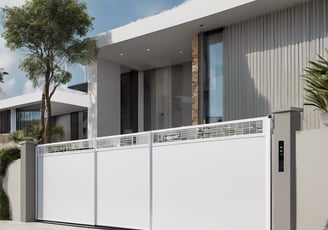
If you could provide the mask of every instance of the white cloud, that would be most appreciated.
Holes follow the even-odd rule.
[[[25,0],[0,0],[0,7],[2,7],[9,6],[7,7],[19,6],[23,5],[25,2]]]
[[[17,52],[10,51],[10,49],[6,48],[5,45],[5,40],[2,38],[0,38],[0,61],[1,59],[0,65],[2,69],[3,67],[6,71],[7,70],[15,66],[18,66],[19,64],[19,58],[17,58]]]
[[[7,95],[11,93],[11,91],[13,91],[15,89],[16,85],[16,79],[14,78],[9,78],[5,77],[4,80],[4,84],[3,82],[0,86],[1,87],[0,92],[0,97],[1,99],[6,98]]]
[[[39,91],[39,88],[38,87],[34,88],[32,82],[28,80],[27,80],[24,85],[23,94],[25,94],[34,92]]]

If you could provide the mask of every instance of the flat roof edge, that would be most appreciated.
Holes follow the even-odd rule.
[[[97,40],[97,44],[98,48],[101,48],[113,44],[139,37],[156,32],[180,25],[189,22],[203,18],[208,16],[226,11],[255,1],[257,0],[239,0],[219,1],[207,0],[199,1],[189,0],[176,7],[169,10],[163,11],[162,13],[135,21],[125,25],[94,36],[93,39]]]

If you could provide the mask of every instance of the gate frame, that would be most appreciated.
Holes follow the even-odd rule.
[[[296,230],[296,202],[295,157],[295,147],[296,131],[301,130],[301,123],[302,119],[301,114],[303,110],[299,108],[289,108],[277,110],[273,113],[272,118],[271,135],[268,136],[268,141],[272,143],[270,148],[271,154],[271,173],[270,177],[271,203],[271,212],[270,217],[272,230],[278,230],[285,229]],[[21,210],[22,213],[31,213],[30,210],[34,209],[35,216],[31,218],[21,218],[22,222],[35,221],[37,218],[37,197],[37,181],[36,181],[38,173],[37,168],[37,149],[34,142],[24,142],[22,144],[22,168],[26,168],[25,174],[21,184],[21,193],[26,199],[21,199],[21,204],[25,203]],[[278,144],[279,140],[283,140],[285,144],[285,160],[284,164],[285,168],[284,173],[279,173],[277,169],[278,160]],[[31,168],[31,164],[25,158],[35,158],[35,166]],[[30,187],[33,184],[35,191],[32,189],[26,189],[27,184],[26,181],[30,181]],[[26,154],[33,152],[34,157],[28,156]],[[31,202],[26,202],[27,199],[35,201],[32,205]],[[150,134],[151,145],[153,141],[153,136]],[[32,170],[33,179],[31,178],[31,174],[27,172]],[[287,182],[287,184],[282,185],[282,181]],[[150,218],[150,227],[152,224],[152,218]],[[150,212],[152,209],[152,204],[150,204]],[[95,143],[95,138],[91,140]]]

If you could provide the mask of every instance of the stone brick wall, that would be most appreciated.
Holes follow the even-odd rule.
[[[197,126],[199,118],[198,120],[199,109],[198,107],[199,99],[198,95],[199,93],[199,78],[198,74],[199,62],[199,58],[198,45],[199,47],[198,40],[198,34],[194,36],[192,40],[192,124]]]

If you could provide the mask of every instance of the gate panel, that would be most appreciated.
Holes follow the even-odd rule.
[[[239,229],[270,230],[270,148],[268,135],[262,133],[229,137],[211,138],[177,143],[153,144],[153,230],[178,230],[182,229],[195,230],[204,229],[208,230],[227,229]]]
[[[45,154],[38,154],[37,164],[38,166],[38,179],[37,177],[38,187],[37,191],[38,195],[37,204],[38,202],[37,217],[40,220],[53,221],[92,225],[94,225],[94,153],[89,151],[79,151],[77,152],[49,153]]]
[[[149,190],[149,147],[140,147],[134,148],[126,147],[124,148],[115,148],[112,150],[102,150],[97,153],[98,164],[97,199],[98,200],[97,205],[98,209],[97,214],[97,224],[103,226],[110,226],[137,229],[149,229]]]

